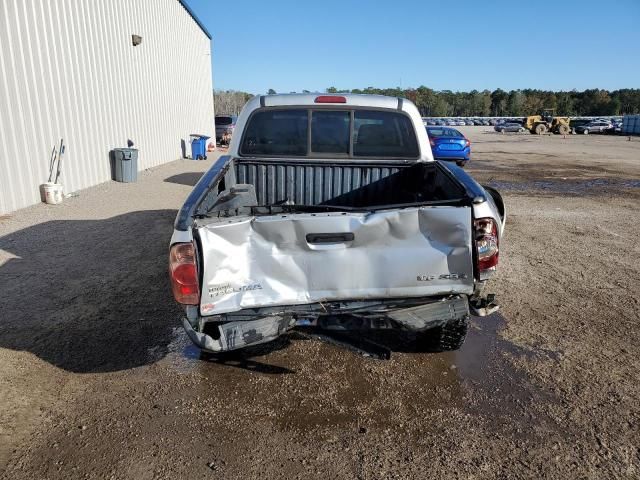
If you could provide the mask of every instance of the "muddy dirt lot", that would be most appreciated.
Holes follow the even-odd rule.
[[[468,168],[478,178],[502,189],[509,213],[499,276],[491,283],[503,309],[489,318],[475,318],[466,344],[459,352],[443,354],[412,353],[410,346],[394,353],[390,361],[373,360],[295,333],[235,359],[202,361],[181,330],[166,279],[167,247],[176,210],[209,162],[181,161],[143,173],[137,184],[108,183],[92,188],[56,207],[37,205],[0,220],[0,475],[10,479],[129,478],[213,478],[236,479],[293,478],[417,478],[640,478],[640,282],[639,212],[640,190],[640,138],[630,142],[621,137],[500,135],[481,127],[466,127],[475,154]]]

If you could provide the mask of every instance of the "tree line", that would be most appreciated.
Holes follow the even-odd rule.
[[[231,90],[214,90],[213,95],[215,115],[238,115],[245,104],[253,95],[246,92]]]
[[[555,109],[557,115],[570,116],[602,116],[632,114],[640,114],[640,89],[622,89],[611,91],[600,89],[589,89],[582,91],[552,91],[533,89],[527,89],[506,91],[501,89],[464,92],[455,92],[448,90],[437,91],[424,86],[416,88],[389,88],[383,89],[371,87],[347,90],[330,87],[324,93],[376,94],[408,98],[418,107],[422,116],[443,117],[451,116],[456,117],[493,116],[519,117],[541,113],[545,109]],[[252,95],[245,92],[230,92],[246,102]],[[221,104],[216,103],[216,113],[237,113],[235,112],[220,112]],[[272,89],[268,89],[268,94],[277,93]],[[301,93],[311,93],[306,89]]]

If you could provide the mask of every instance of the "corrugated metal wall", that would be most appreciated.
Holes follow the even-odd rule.
[[[116,147],[126,147],[129,138],[139,150],[139,170],[181,158],[181,139],[188,139],[190,132],[214,136],[210,40],[177,0],[0,0],[0,214],[40,202],[39,185],[47,180],[51,149],[64,138],[66,146],[62,177],[65,192],[75,191],[110,179],[109,151]],[[132,34],[140,35],[143,43],[132,47]]]

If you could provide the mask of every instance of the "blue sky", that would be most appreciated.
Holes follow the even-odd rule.
[[[523,0],[432,1],[424,0],[365,1],[335,0],[308,2],[304,0],[238,1],[186,0],[213,36],[213,66],[214,88],[242,90],[252,93],[264,93],[270,88],[283,92],[307,90],[322,91],[327,88],[412,87],[424,85],[437,90],[449,90],[538,88],[551,90],[640,88],[640,0],[573,0],[534,2]]]

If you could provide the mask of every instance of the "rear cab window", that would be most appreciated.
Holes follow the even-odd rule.
[[[319,109],[298,107],[300,108],[269,108],[256,110],[249,119],[241,143],[240,154],[246,156],[280,156],[365,158],[370,157],[415,159],[419,158],[419,148],[411,119],[402,112],[378,110],[356,109]]]
[[[241,153],[245,155],[264,156],[306,156],[308,151],[308,111],[300,109],[283,110],[267,110],[255,112],[251,117],[245,130],[241,148]]]
[[[429,137],[462,137],[463,135],[458,131],[454,129],[448,128],[429,128],[427,130]]]
[[[363,111],[354,111],[354,148],[353,153],[355,157],[361,156],[366,157],[380,156],[387,157],[416,158],[419,154],[417,142],[411,120],[406,116],[397,112],[377,111]]]
[[[348,155],[350,143],[350,127],[351,115],[349,111],[331,111],[320,110],[312,112],[311,123],[311,153],[331,153]]]

